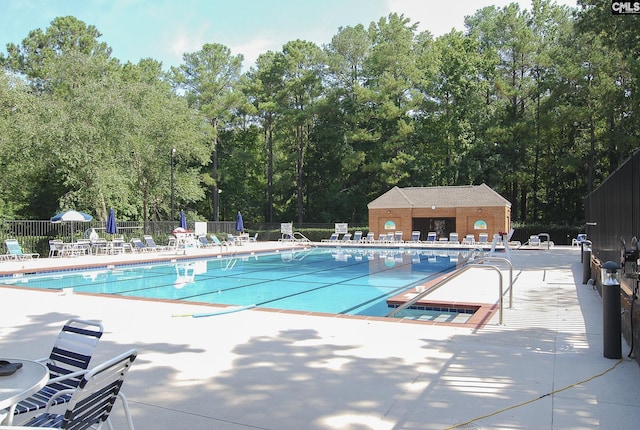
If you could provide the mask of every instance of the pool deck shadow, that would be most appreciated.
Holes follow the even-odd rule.
[[[636,361],[627,357],[629,347],[623,339],[621,360],[603,358],[602,307],[599,293],[581,282],[582,270],[578,248],[556,247],[549,250],[518,250],[511,253],[514,268],[513,307],[504,306],[504,324],[497,324],[497,312],[483,325],[475,327],[391,322],[382,318],[355,318],[251,309],[203,318],[176,317],[203,312],[203,306],[165,301],[139,300],[4,287],[0,286],[0,357],[38,358],[47,355],[62,324],[71,317],[100,320],[106,329],[94,357],[97,363],[134,346],[139,354],[124,385],[137,429],[349,429],[419,429],[476,428],[499,429],[634,428],[640,418],[640,369]],[[497,290],[496,273],[474,267],[431,300],[450,301],[446,294],[463,295],[465,301],[496,304]],[[91,264],[99,257],[81,257],[71,262],[46,258],[38,262],[0,263],[0,272],[29,271],[69,264],[76,266]],[[242,252],[258,252],[270,249],[285,249],[289,246],[273,242],[246,246]],[[113,413],[114,428],[127,428],[117,403]]]

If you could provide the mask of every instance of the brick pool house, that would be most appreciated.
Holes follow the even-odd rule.
[[[487,233],[490,239],[499,232],[509,232],[511,225],[511,203],[484,183],[480,185],[458,186],[393,188],[368,204],[369,231],[374,233],[377,238],[379,234],[402,230],[404,240],[411,240],[411,231],[421,231],[420,240],[426,240],[428,232],[436,232],[438,238],[448,238],[450,233],[456,232],[460,239],[472,233],[477,241],[480,233]]]

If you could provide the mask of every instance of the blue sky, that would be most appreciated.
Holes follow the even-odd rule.
[[[414,23],[419,21],[419,30],[428,30],[438,36],[453,29],[464,30],[464,17],[485,6],[494,5],[501,7],[513,1],[507,0],[459,0],[451,2],[442,0],[34,0],[0,0],[0,48],[6,53],[6,43],[20,43],[30,31],[39,28],[44,31],[55,17],[71,15],[97,28],[103,35],[101,39],[114,49],[112,55],[124,62],[129,61],[136,63],[142,58],[150,57],[162,62],[165,69],[180,64],[184,53],[198,51],[204,43],[220,43],[230,48],[233,55],[242,54],[245,58],[245,67],[251,67],[259,54],[270,50],[279,51],[286,42],[298,39],[308,40],[320,45],[329,43],[340,27],[362,24],[366,26],[392,12],[402,13]],[[518,0],[522,8],[530,9],[531,0]],[[575,5],[577,0],[555,0],[559,4]]]

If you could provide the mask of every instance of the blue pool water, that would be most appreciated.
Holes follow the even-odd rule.
[[[58,289],[73,288],[74,292],[100,293],[157,299],[165,299],[239,306],[248,306],[338,314],[382,316],[390,312],[385,300],[415,285],[420,285],[436,275],[453,269],[459,259],[466,258],[466,250],[353,249],[312,248],[306,250],[176,262],[117,267],[110,269],[56,272],[1,279],[0,283],[36,288]]]

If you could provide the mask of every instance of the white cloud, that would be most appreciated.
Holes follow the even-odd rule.
[[[170,47],[170,51],[171,55],[176,56],[180,58],[185,53],[194,52],[198,50],[203,44],[183,32],[181,33],[175,36],[172,41]]]
[[[240,44],[229,47],[234,55],[242,54],[244,57],[244,61],[243,65],[244,70],[248,70],[249,68],[254,66],[257,59],[260,55],[269,51],[277,51],[281,50],[282,45],[269,38],[261,37]]]
[[[487,6],[503,7],[511,3],[515,2],[519,4],[521,9],[531,9],[532,0],[458,0],[452,3],[444,2],[408,0],[387,0],[387,6],[390,13],[395,12],[400,13],[411,19],[412,23],[419,22],[418,31],[428,30],[436,37],[450,32],[453,27],[458,31],[465,31],[464,20],[465,16],[473,15],[478,10]],[[555,0],[558,5],[568,5],[574,7],[576,4],[576,0]]]
[[[165,36],[167,38],[163,42],[163,46],[159,46],[160,50],[164,51],[167,57],[167,61],[171,64],[181,64],[184,53],[191,53],[200,51],[206,40],[205,36],[207,29],[205,28],[201,28],[196,31],[186,29],[181,26],[176,28],[174,33],[170,33]]]

